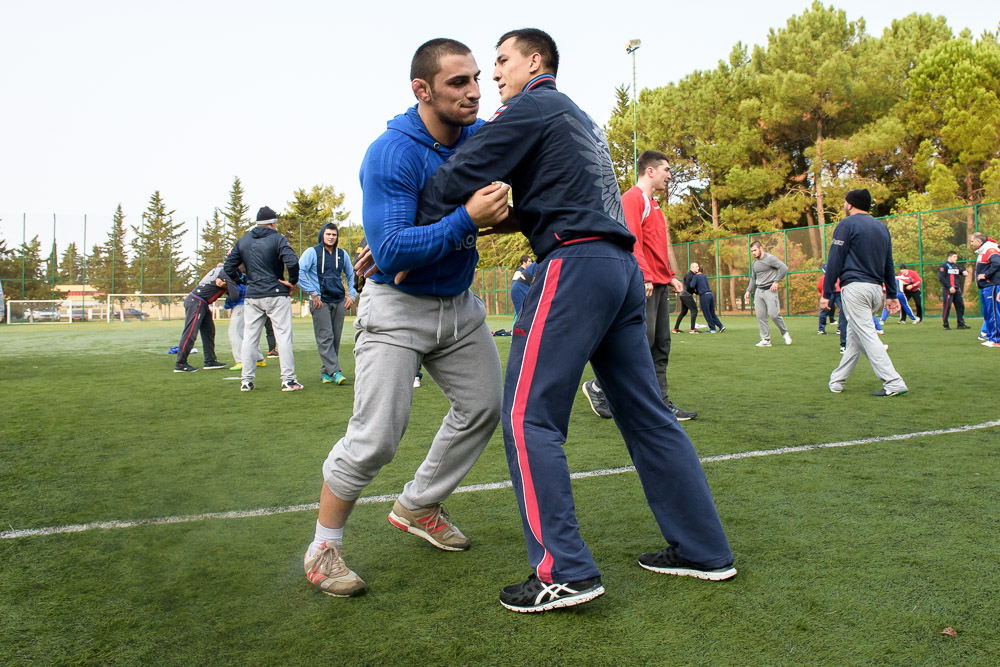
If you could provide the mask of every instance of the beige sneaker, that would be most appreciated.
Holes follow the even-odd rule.
[[[451,551],[460,551],[469,549],[470,542],[464,535],[450,520],[450,516],[442,505],[438,505],[411,511],[401,504],[397,498],[388,517],[390,523],[400,529],[421,537],[440,549]]]
[[[352,597],[366,593],[366,584],[357,574],[348,569],[340,554],[340,547],[335,543],[323,542],[310,558],[307,553],[304,559],[305,574],[312,585],[325,594],[337,597]]]

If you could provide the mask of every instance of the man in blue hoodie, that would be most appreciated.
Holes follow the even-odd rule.
[[[336,224],[326,223],[318,233],[318,244],[305,250],[300,259],[300,287],[310,295],[310,305],[315,337],[322,364],[322,383],[343,384],[346,379],[342,373],[339,361],[339,352],[346,309],[353,307],[357,297],[354,281],[353,265],[347,251],[338,248],[339,232]],[[348,293],[345,300],[344,278],[346,278]]]
[[[507,217],[507,186],[488,185],[430,225],[415,226],[418,199],[424,183],[482,123],[476,119],[479,106],[478,68],[467,46],[450,39],[434,39],[418,48],[411,65],[411,87],[418,103],[389,122],[387,130],[370,145],[361,167],[364,231],[376,268],[368,277],[357,315],[355,406],[344,437],[335,444],[323,466],[324,479],[314,539],[303,556],[307,579],[325,594],[344,598],[365,593],[366,583],[345,565],[341,552],[344,527],[358,496],[396,452],[409,418],[415,374],[422,363],[452,404],[413,479],[405,485],[388,516],[391,524],[445,551],[468,550],[470,541],[454,526],[442,504],[473,466],[495,430],[500,417],[501,375],[499,356],[485,318],[485,306],[470,290],[478,255],[475,246],[479,228],[499,223]]]

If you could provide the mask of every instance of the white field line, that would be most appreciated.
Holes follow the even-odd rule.
[[[266,516],[286,513],[318,510],[318,503],[267,508],[121,521],[109,521],[31,529],[0,531],[0,539],[11,539],[88,531],[98,529],[117,529],[144,526],[194,522],[212,519],[231,519]],[[1000,419],[981,423],[950,428],[884,436],[856,440],[814,444],[704,457],[700,459],[702,463],[709,463],[802,452],[822,449],[853,446],[965,432],[996,427],[1000,427]],[[512,487],[510,481],[461,486],[454,493],[467,493],[503,489]],[[606,476],[636,471],[633,466],[615,468],[570,474],[572,479]],[[357,500],[358,504],[385,503],[395,501],[397,494],[363,497]]]

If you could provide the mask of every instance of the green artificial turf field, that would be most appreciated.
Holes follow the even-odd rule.
[[[515,499],[509,488],[463,491],[447,503],[453,518],[474,543],[470,552],[447,554],[387,524],[388,500],[359,504],[345,532],[345,559],[370,585],[366,597],[336,600],[313,591],[302,573],[302,553],[313,534],[315,510],[293,508],[317,502],[322,460],[343,432],[352,409],[352,386],[321,385],[310,321],[295,320],[295,355],[302,393],[281,393],[277,359],[258,371],[257,391],[241,394],[230,370],[174,375],[167,349],[178,341],[181,323],[0,325],[0,664],[234,664],[454,665],[867,664],[996,665],[1000,654],[998,546],[1000,542],[1000,410],[994,391],[1000,352],[977,345],[976,331],[944,331],[933,318],[918,325],[886,324],[890,355],[910,388],[908,395],[878,399],[868,395],[881,386],[863,359],[841,395],[828,392],[826,378],[839,359],[836,335],[817,336],[813,318],[788,318],[794,345],[757,349],[756,320],[728,317],[724,335],[675,334],[669,370],[672,400],[700,416],[684,424],[702,458],[861,439],[861,444],[734,459],[716,458],[703,464],[740,570],[735,580],[717,583],[659,575],[638,568],[636,555],[663,547],[634,471],[574,480],[578,520],[603,574],[606,595],[580,607],[529,615],[510,613],[496,602],[499,588],[529,575]],[[425,375],[399,455],[367,489],[365,496],[394,495],[411,476],[448,406],[430,377]],[[612,421],[598,419],[578,392],[566,449],[572,472],[603,471],[631,464]],[[507,472],[499,428],[464,485],[506,482]],[[347,377],[353,378],[352,340],[347,336],[340,354]],[[229,361],[225,323],[217,333],[221,360]],[[238,517],[238,512],[290,507],[269,515]],[[492,328],[510,328],[509,318],[489,318]],[[495,338],[505,362],[510,338]],[[80,525],[76,532],[38,533]]]

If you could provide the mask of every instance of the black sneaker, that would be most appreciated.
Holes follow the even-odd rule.
[[[950,330],[950,326],[946,324],[944,326],[943,324],[943,329],[946,330]]]
[[[605,590],[601,583],[600,576],[576,582],[548,584],[540,581],[534,573],[523,583],[511,585],[503,588],[499,595],[500,602],[507,609],[522,613],[540,612],[558,608],[579,605],[592,600],[604,594]]]
[[[217,360],[211,362],[207,362],[203,365],[205,370],[210,370],[223,369],[228,368],[227,364],[222,363]]]
[[[674,414],[678,421],[684,421],[693,419],[697,417],[697,412],[684,410],[675,405],[673,402],[668,400],[666,404],[668,408]]]
[[[254,390],[254,383],[249,381],[241,381],[240,392],[248,392]]]
[[[658,552],[640,554],[638,561],[640,566],[648,570],[660,573],[681,576],[692,576],[703,580],[722,581],[735,577],[737,572],[732,563],[721,568],[709,569],[703,568],[681,557],[672,546],[668,547]]]
[[[872,396],[877,397],[882,397],[895,396],[907,393],[907,390],[899,391],[890,391],[883,388],[878,391],[871,394]]]
[[[279,358],[279,355],[276,349],[272,349],[271,351],[270,349],[267,355],[267,358]]]
[[[956,329],[961,330],[967,330],[972,328],[964,324],[959,324],[956,328]]]
[[[826,331],[821,329],[822,330],[818,330],[818,335],[828,335],[828,333]]]
[[[592,409],[597,416],[607,419],[612,418],[612,414],[609,408],[603,392],[598,389],[594,380],[589,380],[583,384],[581,389],[587,398]]]
[[[180,363],[175,363],[174,372],[177,373],[187,373],[196,372],[200,369],[194,367],[187,363],[182,364]]]

